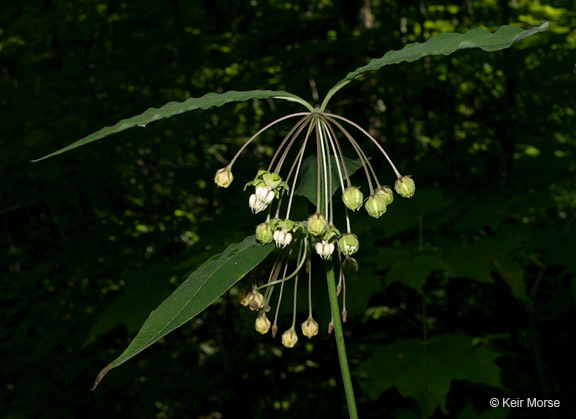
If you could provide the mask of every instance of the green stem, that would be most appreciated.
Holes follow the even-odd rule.
[[[351,377],[347,358],[343,332],[337,295],[333,263],[330,257],[326,262],[326,266],[328,287],[330,304],[334,327],[334,331],[341,371],[348,407],[350,419],[358,419],[358,415]]]

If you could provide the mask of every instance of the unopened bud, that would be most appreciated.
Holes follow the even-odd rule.
[[[316,243],[315,248],[315,249],[317,253],[321,258],[325,260],[329,258],[333,253],[335,249],[335,248],[334,244],[326,242],[327,241],[324,241]]]
[[[273,241],[273,232],[269,222],[265,222],[260,224],[256,227],[256,239],[263,244],[267,244]]]
[[[363,195],[359,188],[353,186],[349,186],[343,193],[343,201],[346,207],[353,211],[356,211],[362,207],[363,199]]]
[[[248,305],[251,310],[256,311],[263,308],[264,306],[264,296],[259,292],[255,290],[253,290],[250,294],[248,302]]]
[[[381,196],[384,200],[385,204],[388,205],[392,203],[393,201],[393,190],[386,186],[380,186],[375,192],[376,195]]]
[[[354,273],[358,272],[359,267],[358,263],[355,258],[347,256],[342,262],[342,269],[343,269],[345,273]]]
[[[317,322],[311,317],[313,316],[309,316],[307,320],[301,324],[302,330],[303,335],[309,338],[309,339],[317,335],[319,330],[319,326]]]
[[[359,248],[359,242],[357,236],[351,233],[347,233],[340,238],[338,242],[341,251],[344,255],[349,256],[357,252]]]
[[[214,180],[217,185],[217,186],[221,187],[226,188],[231,184],[233,180],[233,176],[231,171],[229,167],[225,167],[218,170],[216,173]]]
[[[298,341],[298,337],[293,327],[283,333],[282,336],[282,345],[288,348],[293,348],[296,344]]]
[[[323,215],[319,213],[315,213],[309,217],[308,222],[308,230],[310,234],[317,236],[321,235],[327,227],[327,220]]]
[[[267,317],[265,313],[261,312],[258,316],[255,322],[255,330],[262,334],[266,334],[269,331],[271,324],[270,320]]]
[[[405,198],[410,198],[414,195],[415,191],[415,184],[413,180],[412,180],[410,176],[402,176],[396,181],[395,185],[395,189],[398,194]]]
[[[244,306],[248,306],[249,304],[251,293],[251,291],[247,289],[242,289],[239,294],[239,300],[241,305]]]
[[[379,195],[375,194],[368,198],[365,204],[365,208],[369,215],[375,218],[378,218],[386,212],[386,205],[383,197]]]

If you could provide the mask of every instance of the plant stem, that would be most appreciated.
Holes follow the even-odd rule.
[[[335,279],[333,263],[330,257],[326,262],[326,267],[328,287],[331,310],[333,320],[334,330],[338,354],[342,376],[347,402],[350,419],[358,419],[357,409],[347,357],[339,308]]]

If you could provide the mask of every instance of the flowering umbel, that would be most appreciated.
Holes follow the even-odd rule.
[[[353,233],[349,212],[355,212],[363,207],[372,218],[379,218],[385,214],[389,205],[393,203],[394,193],[390,187],[381,185],[368,157],[350,130],[354,129],[372,142],[390,164],[396,176],[395,192],[408,199],[414,195],[415,185],[411,177],[400,174],[378,141],[359,125],[340,116],[314,110],[310,112],[287,115],[271,123],[251,137],[227,166],[216,173],[215,182],[219,187],[228,187],[233,179],[231,169],[240,152],[262,132],[279,122],[292,118],[299,117],[298,121],[284,138],[271,159],[267,169],[259,170],[254,178],[247,183],[245,188],[254,187],[248,199],[248,205],[253,214],[265,213],[266,217],[256,227],[256,240],[265,246],[273,242],[280,251],[266,282],[240,294],[240,303],[258,313],[254,327],[261,335],[270,332],[274,338],[279,330],[279,312],[286,286],[291,280],[293,285],[293,307],[292,324],[281,336],[282,346],[293,348],[299,342],[296,327],[298,285],[302,272],[306,273],[308,285],[308,317],[301,325],[302,334],[310,339],[318,334],[319,326],[314,319],[312,309],[312,260],[323,260],[330,265],[335,257],[339,262],[339,281],[335,292],[343,299],[342,320],[346,322],[346,274],[358,272],[359,264],[353,256],[359,251],[360,243],[358,236]],[[350,176],[354,173],[349,165],[350,160],[344,157],[343,139],[347,140],[351,151],[355,152],[365,175],[369,194],[366,200],[359,186],[353,185]],[[316,208],[306,220],[298,221],[290,217],[296,194],[307,196]],[[344,211],[345,225],[341,232],[334,222],[338,206]],[[304,160],[308,146],[315,142],[315,158]],[[308,174],[298,183],[301,173],[306,165]],[[266,316],[274,307],[273,321]],[[327,330],[333,330],[334,314]],[[310,198],[312,189],[316,191],[314,199]],[[341,196],[342,201],[334,199],[334,195]]]

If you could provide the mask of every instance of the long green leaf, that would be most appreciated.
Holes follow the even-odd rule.
[[[126,350],[116,359],[100,371],[95,381],[93,389],[97,386],[105,374],[110,370],[122,364],[144,350],[169,333],[182,325],[200,313],[256,266],[275,248],[271,245],[263,246],[257,242],[254,235],[245,238],[242,242],[230,245],[225,251],[209,259],[193,272],[188,277],[181,285],[152,312]]]
[[[106,137],[136,126],[144,127],[148,124],[163,118],[167,118],[182,113],[198,109],[207,109],[211,107],[218,107],[231,102],[246,101],[252,99],[259,99],[274,98],[297,102],[302,104],[310,110],[314,109],[305,101],[296,95],[283,91],[254,90],[250,91],[231,91],[220,94],[210,93],[198,98],[190,98],[182,102],[170,102],[159,108],[150,108],[143,113],[139,115],[125,119],[112,126],[105,127],[65,147],[31,162],[37,162],[63,153]]]
[[[449,55],[458,50],[470,48],[479,48],[485,51],[494,51],[508,48],[515,42],[537,33],[547,30],[549,26],[547,21],[538,26],[527,30],[511,26],[501,26],[496,32],[492,33],[482,28],[473,29],[463,34],[455,33],[442,33],[422,43],[416,43],[408,44],[400,50],[393,50],[388,52],[382,57],[373,59],[367,64],[349,73],[329,91],[320,110],[324,110],[330,98],[342,87],[367,72],[378,70],[384,66],[404,62],[412,62],[429,55]]]

